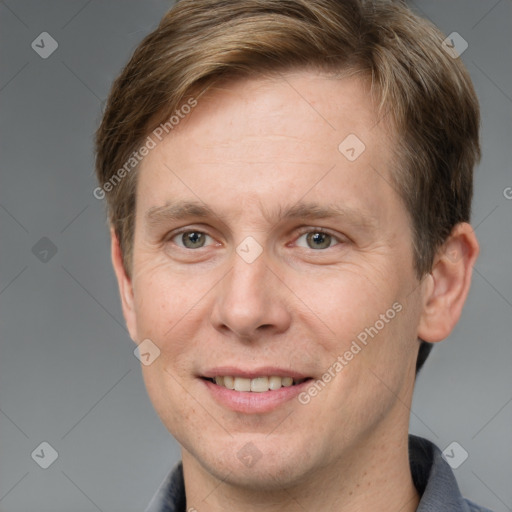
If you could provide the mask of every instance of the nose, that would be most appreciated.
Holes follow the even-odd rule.
[[[238,254],[234,254],[232,269],[219,284],[215,301],[212,309],[211,320],[213,327],[225,335],[229,335],[239,340],[252,341],[275,334],[283,333],[289,328],[291,320],[291,300],[286,293],[287,289],[275,270],[271,269],[268,265],[264,254],[250,263],[243,260]]]

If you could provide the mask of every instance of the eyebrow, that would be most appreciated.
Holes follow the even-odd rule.
[[[205,218],[212,217],[216,217],[215,213],[209,207],[202,203],[194,201],[180,201],[172,203],[166,203],[165,205],[158,207],[152,207],[147,210],[144,216],[146,225],[149,227],[157,226],[163,223],[182,220],[193,217]]]
[[[343,207],[335,204],[323,205],[312,202],[300,202],[286,208],[280,207],[272,214],[264,208],[262,214],[269,223],[295,219],[314,220],[343,218],[355,225],[368,229],[377,227],[377,221],[369,214],[359,209]],[[148,227],[156,227],[167,222],[185,220],[193,217],[198,218],[216,218],[222,221],[221,217],[205,204],[198,201],[176,201],[162,206],[149,208],[145,214],[145,222]]]

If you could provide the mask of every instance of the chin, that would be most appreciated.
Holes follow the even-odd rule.
[[[249,490],[260,491],[280,490],[300,484],[310,472],[314,472],[314,463],[311,439],[307,439],[291,444],[276,436],[273,441],[263,434],[259,436],[242,434],[234,437],[226,437],[225,442],[220,443],[218,439],[213,441],[208,448],[195,446],[189,453],[202,467],[207,472],[217,479],[229,484]]]

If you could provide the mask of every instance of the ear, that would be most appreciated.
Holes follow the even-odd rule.
[[[117,278],[122,306],[123,313],[130,336],[134,342],[136,339],[136,334],[137,330],[136,325],[136,317],[134,305],[134,299],[132,283],[126,272],[122,257],[122,253],[119,241],[114,229],[111,227],[111,254],[114,270]]]
[[[478,242],[471,226],[467,223],[460,223],[455,226],[447,240],[437,252],[431,273],[424,278],[423,289],[423,308],[418,329],[418,338],[432,343],[441,341],[447,337],[453,329],[460,317],[462,309],[469,291],[473,267],[478,256],[479,250]]]

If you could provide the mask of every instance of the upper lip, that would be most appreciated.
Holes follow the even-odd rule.
[[[232,366],[224,366],[208,369],[201,373],[201,377],[208,378],[213,378],[217,376],[228,376],[252,379],[262,377],[278,376],[281,377],[290,377],[297,380],[300,379],[305,379],[311,376],[292,370],[276,367],[262,367],[251,369],[244,369]]]

